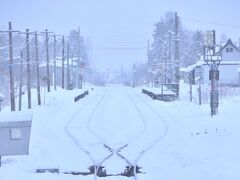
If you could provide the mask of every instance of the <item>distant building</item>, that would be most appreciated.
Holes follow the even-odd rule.
[[[222,58],[218,69],[219,69],[220,73],[219,84],[221,86],[240,86],[240,48],[233,44],[233,43],[230,38],[225,45],[218,51],[214,54],[217,55],[222,54]],[[182,77],[186,83],[191,75],[195,83],[209,83],[209,65],[204,61],[203,56],[198,62],[193,65],[186,68],[182,68],[181,71]]]

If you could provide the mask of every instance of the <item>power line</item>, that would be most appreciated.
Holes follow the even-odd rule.
[[[208,24],[222,26],[229,27],[233,28],[240,29],[240,26],[236,25],[234,25],[222,23],[215,22],[205,21],[202,20],[189,18],[182,17],[180,18],[188,21],[196,22],[204,24]]]
[[[147,49],[147,47],[94,47],[91,49],[98,50],[136,50]]]

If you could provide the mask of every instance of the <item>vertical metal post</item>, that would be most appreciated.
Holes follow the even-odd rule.
[[[48,29],[45,30],[46,40],[46,56],[47,70],[47,89],[49,93],[50,91],[50,77],[49,62],[49,50],[48,43],[49,39],[48,34]]]
[[[41,101],[40,88],[40,80],[39,65],[39,61],[38,46],[38,35],[36,31],[35,33],[35,59],[36,63],[37,77],[37,91],[38,101],[38,105],[41,105]]]
[[[211,112],[211,116],[216,115],[218,111],[219,99],[218,83],[219,77],[219,72],[218,67],[220,64],[222,56],[221,52],[217,55],[212,53],[213,51],[211,50],[215,49],[216,45],[210,46],[209,44],[208,46],[204,46],[204,59],[210,67],[209,75],[209,79],[211,83],[210,101]],[[221,45],[220,48],[222,48]]]
[[[62,38],[62,89],[64,89],[64,85],[65,81],[64,80],[65,76],[64,71],[64,65],[65,57],[64,46],[65,48],[64,35]]]
[[[211,112],[211,116],[216,115],[218,111],[219,98],[218,87],[218,82],[216,78],[216,74],[217,70],[215,66],[216,66],[214,62],[211,66],[211,72],[210,70],[211,76],[210,74],[211,78],[211,87],[210,100]]]
[[[11,111],[15,111],[15,100],[14,87],[14,83],[13,72],[12,68],[13,60],[13,46],[12,31],[12,25],[10,21],[9,23],[9,58],[10,56],[9,60],[9,64],[10,80],[10,90],[11,106]]]
[[[0,157],[0,168],[1,166],[1,155]]]
[[[26,29],[26,50],[27,66],[27,83],[28,99],[28,109],[31,109],[31,85],[30,70],[30,49],[29,34],[29,29]]]

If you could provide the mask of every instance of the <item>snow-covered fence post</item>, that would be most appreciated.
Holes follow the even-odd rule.
[[[198,92],[199,98],[199,104],[201,107],[202,102],[202,98],[201,89],[201,84],[199,84]]]
[[[5,100],[5,96],[1,94],[0,95],[0,113],[1,111],[1,106],[4,100]]]

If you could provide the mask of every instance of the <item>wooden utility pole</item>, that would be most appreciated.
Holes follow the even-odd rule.
[[[36,31],[35,33],[35,59],[36,63],[37,77],[37,93],[38,101],[38,105],[41,105],[41,101],[40,88],[40,82],[39,67],[39,61],[38,46],[38,35]]]
[[[29,34],[29,29],[26,29],[26,51],[27,67],[27,83],[28,99],[28,109],[31,109],[31,85],[30,70],[30,49]]]
[[[71,70],[72,78],[73,78],[74,68],[73,60],[74,58],[73,53],[73,49],[71,52]],[[72,84],[74,80],[72,79]]]
[[[10,80],[10,90],[11,106],[11,111],[15,111],[15,100],[14,85],[13,70],[12,71],[13,57],[13,46],[12,31],[12,25],[10,21],[9,23],[9,57],[10,55],[9,64]]]
[[[177,93],[177,97],[179,97],[179,89],[180,73],[180,64],[179,49],[180,40],[179,33],[179,18],[177,14],[177,11],[175,14],[175,83],[179,84],[178,85],[177,91],[176,95]]]
[[[136,86],[136,66],[137,65],[133,64],[133,88],[137,87]]]
[[[170,82],[173,82],[173,74],[172,76],[173,72],[172,55],[172,33],[170,30],[169,32],[168,39],[169,37],[168,41],[169,51],[168,56],[169,66],[169,70],[168,68],[169,74]]]
[[[150,50],[149,39],[148,41],[148,45],[147,54],[148,64],[147,77],[147,85],[149,88],[149,84],[151,80],[151,71],[150,58]]]
[[[80,58],[81,56],[80,41],[80,29],[78,26],[78,59],[77,68],[77,72],[78,86],[79,89],[82,89],[83,75],[79,72],[80,70],[80,66],[81,62]]]
[[[65,84],[64,80],[65,76],[64,78],[65,75],[64,72],[64,68],[65,54],[64,49],[65,45],[64,36],[62,38],[62,89],[64,89],[64,82]]]
[[[20,65],[20,77],[19,92],[19,111],[21,111],[22,101],[22,79],[23,65],[23,51],[21,51],[21,55],[20,59],[21,57],[20,62],[21,60]]]
[[[53,36],[54,40],[54,68],[53,72],[54,70],[53,79],[54,77],[53,82],[54,86],[54,90],[57,90],[56,79],[57,79],[56,72],[56,44],[57,42],[56,37],[61,35],[56,35],[54,32]]]
[[[54,36],[54,81],[53,79],[54,86],[54,90],[56,90],[56,35],[54,34],[53,38]]]
[[[10,85],[10,95],[11,107],[11,111],[15,111],[15,101],[14,84],[14,80],[12,67],[13,61],[13,40],[12,33],[15,32],[20,32],[18,31],[13,31],[12,28],[12,24],[13,23],[9,22],[9,30],[7,31],[0,31],[0,33],[8,33],[9,35],[9,69]]]
[[[69,65],[69,40],[67,43],[67,89],[69,89],[70,80],[70,76]]]
[[[49,93],[50,91],[50,77],[49,62],[49,48],[48,44],[49,40],[48,33],[48,29],[45,30],[45,34],[46,42],[45,40],[46,44],[46,56],[47,70],[47,89]]]

